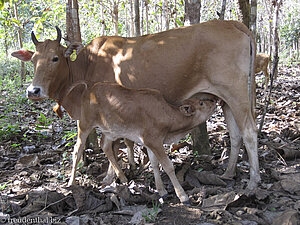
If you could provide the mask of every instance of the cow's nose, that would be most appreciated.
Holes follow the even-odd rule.
[[[41,92],[41,89],[36,87],[34,88],[30,89],[32,90],[27,90],[27,96],[28,98],[33,97],[39,97]]]

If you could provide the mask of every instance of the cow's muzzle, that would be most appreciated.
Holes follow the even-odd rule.
[[[41,88],[37,87],[35,87],[29,86],[27,89],[27,98],[31,99],[32,100],[40,100],[42,99],[41,94]]]

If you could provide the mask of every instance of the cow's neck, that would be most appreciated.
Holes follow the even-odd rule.
[[[69,91],[70,87],[75,83],[82,80],[87,80],[85,79],[87,64],[85,58],[85,54],[81,53],[77,57],[76,61],[72,62],[69,58],[67,58],[68,70],[69,75],[68,73],[67,79],[64,86],[63,86],[59,92],[59,95],[57,100],[56,100],[59,105],[64,107],[64,108],[72,119],[78,120],[80,119],[81,101],[81,96],[83,92],[85,89],[81,86],[74,88],[70,93]]]

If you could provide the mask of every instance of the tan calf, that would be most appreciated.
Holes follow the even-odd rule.
[[[267,54],[262,53],[258,53],[256,56],[255,63],[255,72],[256,74],[262,71],[264,73],[265,79],[265,89],[266,91],[269,81],[270,77],[268,71],[268,65],[270,60],[270,56]]]
[[[182,105],[178,106],[169,105],[158,91],[150,89],[140,89],[136,90],[123,87],[117,84],[109,83],[97,83],[84,91],[81,98],[81,104],[77,107],[81,108],[81,115],[78,124],[78,135],[77,142],[74,148],[73,157],[73,167],[70,182],[72,183],[75,177],[76,167],[84,149],[86,139],[90,131],[95,127],[99,127],[103,134],[101,142],[101,146],[103,150],[108,158],[121,182],[127,182],[126,178],[115,158],[112,147],[114,141],[120,138],[126,138],[138,143],[145,145],[149,150],[151,163],[157,158],[160,163],[172,182],[176,193],[181,202],[188,202],[188,197],[179,183],[176,177],[172,163],[166,154],[162,144],[167,143],[171,143],[181,138],[189,132],[196,126],[209,118],[216,108],[216,100],[212,98],[208,100],[200,100],[196,98],[192,98],[184,101]],[[156,186],[161,187],[158,193],[162,196],[167,193],[163,186],[160,176],[157,163],[154,162],[154,170]],[[77,91],[81,89],[86,88],[84,84],[79,84],[72,90]]]

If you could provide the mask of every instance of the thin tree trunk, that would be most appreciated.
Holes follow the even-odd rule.
[[[251,1],[250,5],[251,3],[250,18],[250,22],[249,20],[250,24],[249,25],[250,29],[252,32],[255,38],[256,36],[256,28],[257,12],[257,0],[249,0]]]
[[[226,4],[226,0],[223,0],[222,2],[222,6],[219,18],[220,20],[224,20],[225,14]]]
[[[149,34],[149,22],[148,15],[149,11],[148,0],[144,0],[145,8],[145,15],[146,13],[145,17],[146,29],[146,34]]]
[[[142,4],[139,6],[141,6],[140,21],[140,34],[143,35],[144,33],[143,25],[144,23],[144,11],[145,9],[144,4],[144,0],[143,0],[139,3]]]
[[[130,32],[130,36],[133,37],[135,33],[135,29],[134,26],[135,28],[134,19],[134,11],[133,2],[134,1],[130,0],[130,17],[131,21],[130,25],[131,23],[130,28],[131,26]]]
[[[113,16],[114,30],[115,35],[118,36],[118,2],[117,2],[114,0],[113,3],[113,13],[112,11],[113,15],[111,16]]]
[[[239,4],[239,6],[242,16],[242,21],[249,29],[250,21],[250,7],[249,0],[238,0]]]
[[[66,23],[67,37],[66,39],[71,42],[75,42],[74,41],[78,42],[82,42],[81,37],[80,26],[79,21],[78,8],[78,4],[77,0],[68,0],[68,1],[66,9]]]
[[[178,1],[174,0],[174,5],[175,7],[174,12],[175,10],[174,15],[174,26],[177,27],[178,27],[177,20],[177,2]]]
[[[274,1],[275,5],[274,26],[274,53],[273,60],[272,77],[273,75],[275,80],[276,80],[278,75],[278,67],[279,57],[278,52],[279,44],[278,27],[278,21],[279,11],[282,1],[283,0],[276,0],[278,1]]]
[[[168,10],[168,0],[163,0],[162,5],[162,29],[163,31],[168,30],[169,30],[169,25]]]
[[[22,34],[22,30],[20,26],[18,26],[17,31],[17,35],[18,43],[21,50],[23,47]],[[25,64],[22,60],[21,62],[21,69],[20,73],[21,77],[21,80],[24,81],[26,77],[25,76]],[[19,21],[18,10],[17,6],[17,2],[15,0],[14,2],[14,12],[16,20]]]
[[[135,29],[135,36],[139,36],[141,35],[140,28],[140,19],[139,4],[139,0],[134,0],[134,10],[135,14],[133,15],[135,15],[134,19]]]
[[[185,0],[185,20],[184,25],[186,26],[199,23],[200,21],[200,15],[201,1],[199,0]]]
[[[100,35],[105,36],[105,28],[106,28],[104,16],[104,8],[102,0],[100,1],[101,9],[101,28]]]

